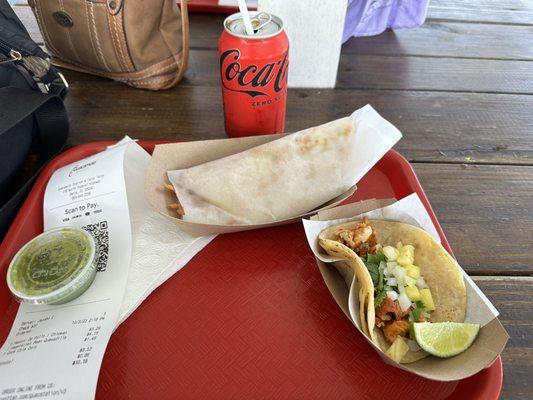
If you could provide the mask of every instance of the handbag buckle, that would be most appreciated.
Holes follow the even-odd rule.
[[[69,88],[69,84],[64,76],[61,72],[57,71],[58,79],[55,79],[52,83],[46,84],[39,82],[37,84],[39,88],[43,93],[48,94],[60,94],[65,91]]]

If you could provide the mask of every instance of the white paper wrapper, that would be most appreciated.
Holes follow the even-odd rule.
[[[248,225],[273,223],[300,216],[323,205],[353,187],[383,156],[401,137],[399,130],[379,115],[371,106],[367,105],[347,117],[291,134],[254,148],[187,168],[168,171],[168,177],[185,212],[182,221],[187,222],[220,225]]]
[[[431,357],[409,364],[396,364],[386,357],[381,350],[362,332],[358,314],[359,307],[358,300],[358,287],[353,275],[347,276],[345,270],[343,278],[349,288],[348,294],[328,272],[328,265],[323,263],[334,263],[340,260],[328,255],[320,249],[317,239],[320,232],[328,227],[363,218],[388,220],[402,222],[417,226],[423,229],[440,242],[440,238],[430,217],[417,194],[414,193],[401,200],[377,209],[372,209],[372,201],[362,205],[356,203],[338,207],[325,211],[309,220],[303,220],[304,228],[308,242],[316,258],[327,285],[338,303],[367,340],[380,354],[384,361],[397,367],[431,379],[448,381],[467,377],[490,365],[502,350],[508,338],[507,334],[497,319],[498,312],[465,271],[457,264],[463,274],[467,291],[467,303],[466,322],[479,323],[482,327],[480,335],[472,347],[460,355],[449,359],[443,360]],[[349,217],[324,220],[328,216],[343,217],[347,215],[353,215]],[[362,213],[358,212],[361,208],[371,210]]]

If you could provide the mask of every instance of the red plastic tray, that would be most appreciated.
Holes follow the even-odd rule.
[[[423,379],[385,364],[346,318],[326,288],[307,244],[301,223],[219,236],[184,268],[153,293],[113,335],[108,346],[100,373],[97,392],[97,399],[222,399],[283,398],[322,399],[361,398],[412,399],[423,398],[442,399],[497,399],[501,390],[503,370],[500,357],[491,367],[463,381],[443,383]],[[0,272],[4,277],[10,260],[23,244],[42,231],[42,204],[45,187],[51,174],[60,167],[103,150],[110,142],[95,142],[73,148],[56,157],[41,174],[0,247]],[[418,193],[436,226],[444,246],[452,252],[411,165],[395,151],[391,151],[361,180],[356,194],[346,201],[391,197],[400,199],[413,192]],[[0,280],[0,344],[5,340],[18,306],[9,294],[4,278]],[[150,153],[157,142],[141,142]]]

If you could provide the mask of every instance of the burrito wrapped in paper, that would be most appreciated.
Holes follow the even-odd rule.
[[[350,116],[288,135],[276,140],[245,151],[186,169],[168,171],[168,176],[183,210],[183,221],[221,225],[247,225],[268,223],[292,218],[313,210],[353,187],[374,164],[402,137],[400,131],[379,115],[370,105],[356,111]]]

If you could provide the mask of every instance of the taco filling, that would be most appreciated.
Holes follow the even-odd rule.
[[[350,228],[340,227],[335,231],[338,241],[353,250],[363,261],[372,279],[374,290],[375,326],[380,329],[388,343],[393,344],[399,336],[410,339],[410,322],[427,322],[435,308],[431,292],[422,275],[419,267],[414,264],[416,248],[412,245],[398,242],[395,247],[389,245],[384,247],[377,242],[377,229],[370,224],[365,217],[361,222]]]
[[[318,236],[318,243],[328,254],[336,259],[335,266],[344,270],[349,269],[353,274],[354,289],[357,293],[350,291],[348,302],[351,317],[359,322],[361,329],[377,347],[395,362],[404,363],[414,362],[430,355],[418,345],[419,336],[415,337],[416,327],[426,321],[433,323],[449,322],[460,323],[464,322],[466,313],[466,289],[462,274],[455,261],[437,241],[426,232],[415,226],[399,222],[383,220],[370,220],[365,218],[361,221],[353,221],[324,229]]]

